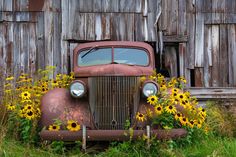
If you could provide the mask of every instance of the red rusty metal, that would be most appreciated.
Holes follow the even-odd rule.
[[[136,139],[143,136],[144,135],[146,135],[146,130],[134,130],[131,136],[128,130],[87,130],[86,135],[86,140],[89,141],[125,141],[129,140],[132,136],[132,139]],[[40,132],[40,135],[41,139],[45,140],[49,140],[53,141],[54,140],[71,141],[82,140],[82,130],[76,132],[66,131],[67,130],[59,131],[54,131],[44,130]],[[179,128],[181,129],[161,130],[151,130],[151,136],[153,136],[160,140],[165,139],[174,139],[182,137],[184,137],[187,135],[187,131],[185,129]]]
[[[120,41],[104,41],[102,42],[96,42],[81,44],[77,46],[74,50],[74,71],[76,76],[79,77],[100,76],[108,75],[111,76],[117,76],[115,75],[124,76],[134,76],[151,75],[153,70],[155,69],[155,62],[153,48],[148,44],[141,42]],[[134,66],[118,64],[113,64],[94,66],[82,67],[78,67],[77,63],[78,57],[78,52],[83,49],[94,47],[94,46],[99,47],[123,47],[136,48],[143,49],[148,53],[150,61],[148,66]]]
[[[43,97],[41,103],[42,117],[41,115],[40,125],[43,127],[48,126],[54,123],[54,120],[57,119],[62,120],[60,121],[74,120],[78,121],[79,124],[83,124],[89,127],[90,128],[94,129],[93,121],[91,121],[92,117],[89,107],[88,100],[85,99],[87,98],[81,99],[76,99],[71,96],[68,89],[58,88],[57,88],[50,91],[46,94]]]

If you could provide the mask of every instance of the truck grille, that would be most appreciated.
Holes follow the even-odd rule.
[[[89,78],[89,100],[91,111],[94,117],[95,124],[98,129],[124,129],[125,124],[127,119],[131,122],[132,118],[137,111],[138,104],[139,100],[139,77],[110,76],[103,76],[101,77],[93,77]]]

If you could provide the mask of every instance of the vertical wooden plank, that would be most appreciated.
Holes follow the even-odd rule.
[[[120,1],[118,0],[102,0],[102,9],[101,7],[102,11],[103,12],[107,12],[111,13],[112,12],[119,12],[119,5]]]
[[[186,12],[186,0],[179,0],[178,3],[179,8],[178,9],[178,35],[187,35],[187,26],[186,21],[187,17]]]
[[[148,41],[156,41],[157,33],[156,35],[157,31],[156,29],[158,29],[154,26],[155,20],[154,13],[148,13],[147,24],[148,39]]]
[[[161,3],[161,7],[162,11],[160,17],[160,30],[164,31],[167,30],[168,24],[167,20],[168,22],[168,8],[167,1],[166,0],[162,0]]]
[[[36,36],[37,40],[36,45],[37,48],[36,49],[37,53],[36,51],[36,69],[44,69],[45,67],[45,39],[44,34],[45,36],[44,32],[46,28],[44,30],[44,14],[45,13],[42,12],[38,13],[38,18],[37,16],[38,22],[36,24]]]
[[[22,72],[27,73],[29,69],[29,59],[28,61],[29,57],[29,31],[28,33],[29,27],[27,23],[22,23],[20,26],[20,56],[21,70]]]
[[[29,72],[31,75],[32,76],[36,71],[36,28],[35,23],[29,23]]]
[[[53,20],[52,37],[53,39],[52,43],[53,53],[53,65],[56,66],[55,72],[57,72],[55,73],[61,72],[61,20],[60,18],[61,14],[57,12],[52,12]]]
[[[86,16],[86,40],[95,40],[95,14],[93,13],[87,13]]]
[[[62,14],[62,18],[63,26],[65,25],[63,24],[68,25],[67,36],[66,34],[67,38],[68,39],[72,39],[74,35],[75,37],[75,32],[76,28],[80,25],[77,26],[76,24],[78,24],[81,22],[77,20],[80,20],[80,14],[78,14],[79,10],[80,1],[74,0],[69,0],[68,3],[69,3],[68,6],[69,14],[68,12],[69,16],[68,14],[69,17],[68,18],[66,14],[65,16],[65,12],[67,11],[66,5],[64,3],[67,1],[62,1],[64,5],[63,4],[62,10],[63,10]],[[82,22],[84,22],[83,20]]]
[[[74,1],[64,0],[62,1],[61,2],[61,8],[62,12],[61,15],[62,20],[61,27],[61,73],[69,73],[70,67],[69,69],[69,62],[68,57],[69,49],[68,51],[69,46],[67,41],[65,40],[68,39],[68,32],[70,31],[69,26],[73,21],[69,22],[70,10],[70,3],[74,3],[72,2]]]
[[[227,26],[222,24],[220,26],[220,37],[219,58],[220,58],[219,60],[220,70],[219,68],[219,73],[225,73],[222,75],[223,74],[218,75],[220,76],[220,86],[227,87],[229,83],[228,78],[229,78],[228,67],[229,66],[228,63],[229,62],[228,55],[228,49],[227,51],[228,47],[227,34]]]
[[[198,67],[203,67],[204,57],[204,16],[202,12],[201,14],[201,10],[202,4],[201,2],[202,0],[198,1],[197,0],[196,7],[196,25],[195,42],[195,63],[194,61],[195,65],[193,66]]]
[[[212,0],[204,0],[203,3],[202,9],[202,13],[204,13],[204,23],[211,24],[212,22]]]
[[[93,3],[93,12],[102,12],[102,1],[104,0],[94,0]]]
[[[5,26],[7,26],[6,29],[7,27],[6,31],[7,35],[6,37],[8,37],[4,40],[6,40],[6,46],[5,44],[6,52],[6,59],[7,73],[13,75],[13,36],[14,38],[13,33],[13,23],[9,23]]]
[[[225,10],[225,0],[212,0],[212,23],[219,23],[217,24],[222,23],[224,23],[225,19],[224,15],[225,13],[224,14]]]
[[[194,73],[195,71],[195,87],[203,87],[204,83],[203,79],[204,81],[203,76],[203,68],[195,68]]]
[[[3,8],[2,6],[2,11],[13,11],[13,0],[1,0],[3,1],[2,4]]]
[[[208,87],[212,86],[211,79],[211,74],[212,58],[212,36],[211,27],[210,25],[206,25],[204,28],[204,40],[205,38],[204,45],[204,87]]]
[[[195,57],[195,27],[196,22],[195,19],[196,19],[195,12],[194,2],[191,0],[189,1],[187,1],[187,12],[188,10],[187,17],[187,33],[189,37],[188,40],[189,40],[187,44],[187,49],[186,58],[189,58],[186,61],[186,68],[193,69],[194,69]]]
[[[177,56],[175,47],[171,46],[166,46],[165,55],[165,66],[168,70],[170,75],[170,77],[176,77],[178,76],[177,63]]]
[[[134,14],[130,13],[131,14],[125,14],[125,20],[126,34],[126,40],[130,41],[134,41]]]
[[[20,24],[14,24],[13,32],[14,34],[14,41],[18,41],[19,42],[14,42],[14,51],[13,49],[14,55],[13,53],[14,57],[14,69],[13,67],[14,74],[15,76],[19,76],[20,74],[20,60],[21,62],[20,57],[20,45],[21,45],[19,41],[21,41],[20,34],[21,36],[21,28]]]
[[[135,36],[135,41],[144,41],[144,33],[143,35],[144,29],[144,23],[143,16],[140,14],[135,14],[135,32],[134,30]]]
[[[134,9],[135,13],[141,13],[142,11],[142,0],[135,0],[136,4],[135,2],[135,11]]]
[[[86,40],[86,15],[85,13],[78,13],[77,16],[75,16],[73,24],[72,32],[72,36],[71,39],[82,40]]]
[[[235,63],[236,59],[236,41],[235,43],[236,39],[236,25],[234,24],[230,24],[227,26],[228,32],[228,46],[229,62],[229,82],[230,86],[236,87],[236,61]]]
[[[119,3],[119,12],[135,12],[135,0],[120,0]]]
[[[185,70],[185,63],[184,65],[185,61],[184,63],[185,58],[183,57],[185,57],[186,49],[186,43],[179,43],[179,72],[180,76],[184,76],[185,72],[184,74]]]
[[[219,70],[219,43],[220,45],[219,38],[220,40],[219,35],[219,25],[212,25],[212,86],[215,87],[219,86],[219,73],[220,75]]]
[[[101,13],[97,13],[95,16],[95,40],[101,40],[102,38],[102,20]]]
[[[111,22],[110,24],[111,18],[111,14],[107,13],[106,14],[102,13],[102,40],[112,39],[111,38]]]
[[[79,12],[84,12],[88,13],[93,12],[93,6],[94,0],[79,0]]]
[[[168,25],[166,35],[177,35],[178,23],[178,0],[168,0],[168,7],[169,11],[167,12],[169,12],[168,17]]]

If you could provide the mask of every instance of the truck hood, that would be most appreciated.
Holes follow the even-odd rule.
[[[133,65],[117,64],[110,64],[106,65],[101,65],[85,67],[76,67],[74,68],[75,76],[78,77],[82,77],[99,76],[136,76],[151,75],[154,69],[151,67],[145,67]]]

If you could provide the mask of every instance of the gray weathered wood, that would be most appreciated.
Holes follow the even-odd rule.
[[[229,63],[229,82],[230,86],[236,87],[236,61],[235,63],[236,57],[236,41],[235,43],[236,39],[236,26],[233,24],[231,24],[227,26],[228,34],[227,32],[228,38],[228,47]]]
[[[212,38],[211,36],[212,40],[212,86],[214,87],[219,86],[219,45],[220,43],[219,38],[220,40],[219,33],[219,26],[217,25],[212,25]]]

